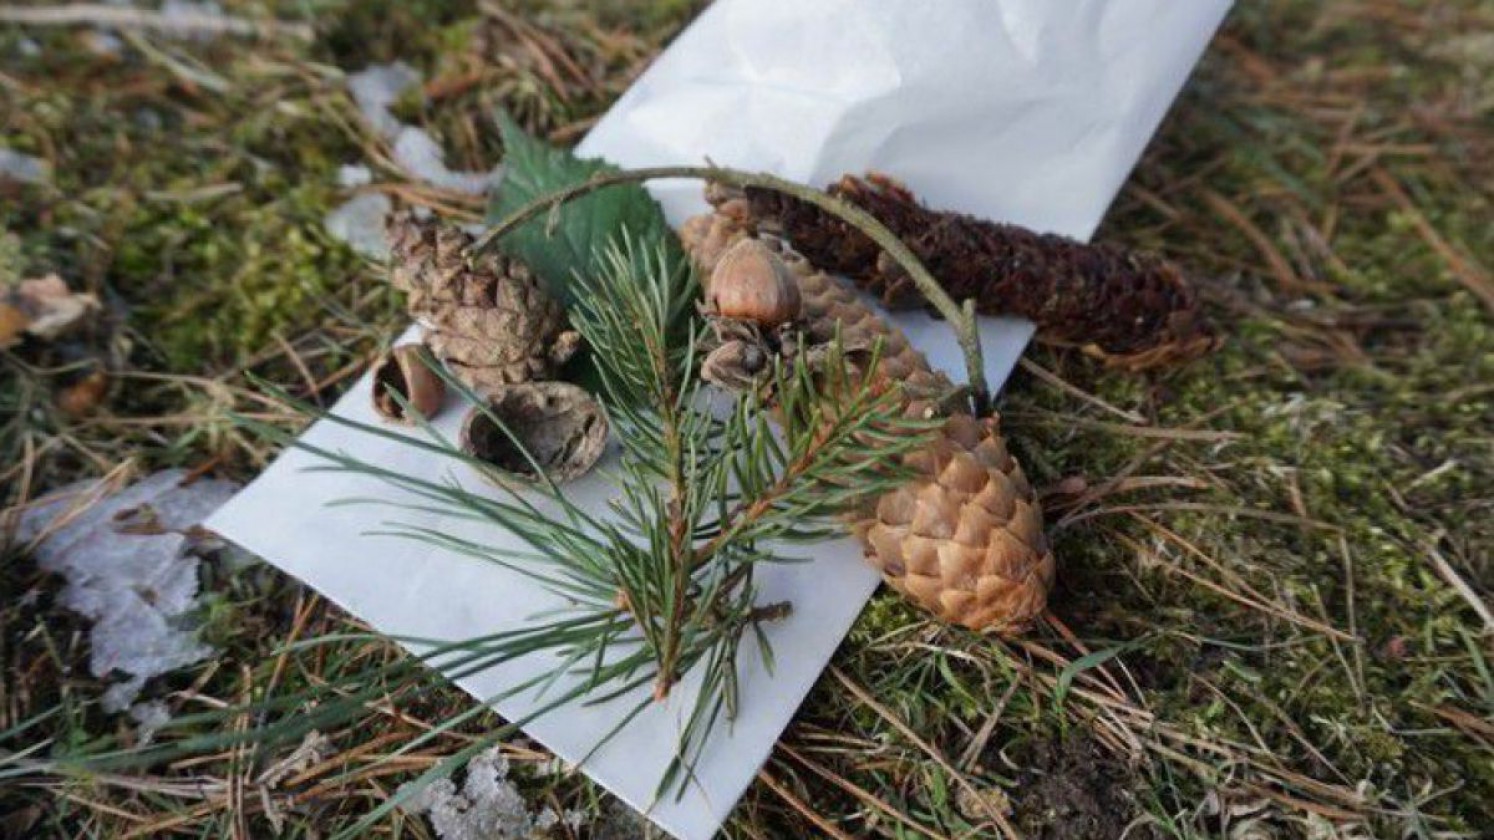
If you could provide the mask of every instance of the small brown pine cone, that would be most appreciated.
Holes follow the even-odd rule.
[[[391,248],[391,283],[406,293],[409,313],[426,327],[425,343],[456,377],[480,393],[490,395],[508,385],[550,377],[579,347],[579,334],[569,329],[564,308],[549,296],[538,280],[522,263],[489,251],[468,262],[472,237],[457,227],[431,219],[422,221],[404,212],[391,217],[388,226]]]
[[[953,412],[928,447],[904,457],[916,477],[848,517],[870,561],[891,587],[941,619],[977,630],[1011,634],[1024,628],[1042,614],[1055,576],[1055,561],[1044,533],[1040,507],[1020,466],[1007,451],[995,417],[981,419]],[[802,299],[801,326],[810,342],[830,341],[838,331],[850,356],[881,341],[882,351],[875,371],[856,371],[856,375],[873,377],[872,388],[901,387],[909,416],[937,417],[937,402],[954,388],[946,376],[934,370],[901,332],[878,316],[854,291],[785,248],[783,257],[797,278]],[[716,214],[690,219],[680,231],[685,246],[706,277],[730,244],[749,235],[736,206],[722,202]]]
[[[858,520],[853,527],[889,585],[943,620],[974,629],[1010,632],[1023,628],[1042,613],[1055,576],[1055,560],[1044,533],[1041,509],[1021,468],[1005,447],[996,419],[957,414],[950,417],[931,446],[906,460],[921,476],[878,500],[873,515]]]
[[[830,192],[869,212],[906,243],[957,302],[973,298],[981,314],[1022,316],[1037,324],[1039,341],[1081,348],[1112,366],[1135,370],[1186,361],[1213,350],[1220,343],[1191,282],[1176,264],[1155,255],[1104,243],[1090,244],[1053,234],[1041,234],[1022,227],[924,207],[901,183],[874,173],[863,179],[847,175],[828,188]],[[837,218],[812,205],[774,191],[751,189],[739,191],[718,187],[707,194],[717,208],[750,230],[782,235],[819,268],[849,277],[893,308],[919,307],[925,302],[905,272],[883,254],[872,240]]]

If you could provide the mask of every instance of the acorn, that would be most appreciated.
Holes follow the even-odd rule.
[[[802,300],[797,279],[777,253],[760,239],[743,239],[726,251],[711,272],[707,294],[707,306],[711,313],[722,317],[748,321],[770,329],[797,319],[801,313]]]
[[[416,418],[406,413],[406,406],[421,417],[431,418],[440,410],[445,397],[445,383],[431,366],[433,360],[420,344],[408,344],[390,349],[374,367],[373,404],[377,413],[388,420],[413,426]],[[395,397],[395,393],[405,402],[403,407]]]

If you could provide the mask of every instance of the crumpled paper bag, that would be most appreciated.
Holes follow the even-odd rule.
[[[581,151],[627,165],[715,162],[822,184],[849,170],[882,169],[907,181],[928,203],[1082,237],[1090,235],[1229,5],[1227,0],[939,0],[718,0],[676,40],[586,138]],[[401,494],[370,478],[307,470],[317,459],[291,449],[207,523],[390,635],[458,640],[522,624],[559,600],[522,576],[408,541],[367,535],[392,516],[385,508],[327,506],[341,499],[374,496],[397,501]],[[731,810],[878,582],[851,539],[815,545],[812,563],[769,566],[761,571],[763,601],[791,600],[792,617],[767,629],[776,654],[776,672],[768,676],[750,646],[741,655],[741,712],[730,728],[720,728],[697,767],[697,782],[679,799],[651,800],[696,684],[687,678],[665,703],[650,708],[580,768],[678,838],[710,838]],[[599,707],[567,707],[531,723],[525,731],[564,758],[576,762],[632,707],[626,699]],[[318,422],[305,434],[308,442],[415,475],[438,478],[452,469],[409,447]],[[988,379],[999,388],[1031,334],[1026,323],[989,319],[983,325]],[[935,364],[963,380],[959,353],[946,327],[913,313],[898,318]],[[530,658],[459,681],[480,700],[554,666],[554,659]],[[393,515],[400,521],[501,545],[518,543],[505,533],[410,510]],[[696,182],[654,185],[673,221],[703,208]],[[611,490],[594,475],[566,488],[587,509],[602,510]],[[367,377],[334,408],[336,413],[373,422]],[[518,719],[538,704],[532,696],[515,696],[496,704],[503,715]],[[449,408],[437,425],[453,437],[461,412]]]

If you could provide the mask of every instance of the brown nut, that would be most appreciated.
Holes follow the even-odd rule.
[[[409,415],[394,395],[397,394],[412,411],[424,418],[433,417],[440,409],[445,397],[445,383],[431,366],[434,362],[421,345],[409,344],[393,348],[386,353],[374,367],[373,402],[375,410],[385,419],[409,425],[414,425],[415,418]]]
[[[577,478],[590,470],[605,450],[609,425],[601,405],[585,390],[565,382],[530,382],[510,386],[492,395],[485,406],[472,408],[463,424],[460,446],[469,455],[491,465],[503,474],[534,482],[540,478],[536,465],[554,482],[561,483]],[[501,481],[502,475],[484,475],[489,479]],[[493,421],[496,416],[504,428]]]
[[[719,316],[750,321],[767,328],[775,327],[799,318],[802,302],[798,282],[781,257],[762,241],[755,239],[744,239],[728,249],[718,262],[710,275],[707,297],[708,308]]]

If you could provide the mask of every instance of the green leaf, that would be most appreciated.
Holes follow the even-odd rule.
[[[1119,655],[1138,649],[1149,639],[1147,635],[1113,647],[1095,651],[1074,660],[1062,669],[1056,682],[1053,699],[1056,707],[1062,707],[1075,679],[1082,673],[1100,666]]]
[[[666,252],[671,270],[687,260],[676,235],[667,224],[661,206],[638,184],[625,184],[608,187],[575,199],[513,231],[498,243],[503,251],[527,264],[545,283],[550,291],[569,308],[576,298],[575,276],[593,276],[610,246],[619,245],[626,231],[639,253]],[[619,170],[605,160],[580,158],[566,150],[555,148],[527,134],[508,114],[500,112],[498,119],[505,152],[503,177],[490,201],[487,220],[494,225],[535,200],[586,181],[598,174]]]

